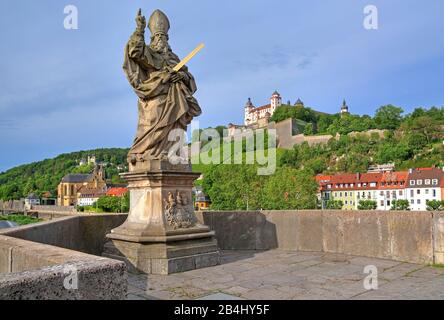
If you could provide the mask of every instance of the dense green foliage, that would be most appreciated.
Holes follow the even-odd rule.
[[[343,201],[339,200],[328,200],[326,203],[325,209],[337,210],[341,210],[344,204],[343,205]]]
[[[251,209],[290,209],[313,208],[317,206],[314,200],[316,191],[311,177],[317,174],[331,174],[347,172],[366,172],[369,165],[394,162],[397,170],[405,170],[412,167],[444,166],[444,148],[441,142],[444,137],[444,108],[418,109],[402,118],[402,109],[389,105],[378,109],[374,118],[367,116],[346,115],[344,116],[319,114],[307,108],[285,106],[275,111],[275,120],[284,118],[293,113],[305,121],[317,118],[317,123],[311,122],[305,128],[306,133],[323,130],[332,133],[341,133],[339,139],[333,138],[327,143],[310,146],[306,143],[296,145],[290,150],[278,150],[277,171],[271,177],[257,176],[257,167],[250,165],[200,165],[194,166],[195,170],[204,171],[204,180],[200,183],[212,200],[212,209],[220,210]],[[372,201],[361,202],[361,209],[372,210],[376,209],[376,203]],[[352,131],[365,131],[369,129],[385,129],[383,134],[377,132],[348,135]],[[341,209],[344,204],[334,201],[326,202],[326,207],[330,209]],[[222,146],[214,151],[222,158]],[[405,205],[400,201],[399,205],[402,209]],[[245,145],[243,149],[245,159]]]
[[[296,145],[293,149],[284,151],[280,160],[280,166],[286,165],[297,169],[310,168],[317,174],[322,173],[357,172],[366,172],[368,165],[394,162],[397,170],[403,170],[414,167],[425,167],[433,165],[444,166],[444,148],[441,142],[444,138],[444,108],[433,108],[429,110],[417,109],[411,114],[402,119],[396,130],[386,130],[383,137],[376,133],[369,134],[341,135],[339,139],[331,139],[327,144],[311,146],[307,144]]]
[[[44,220],[40,219],[29,216],[19,215],[11,214],[9,215],[0,215],[0,220],[5,220],[9,221],[14,222],[20,225],[25,225],[33,223],[35,223],[43,221]]]
[[[43,193],[48,191],[55,197],[57,194],[57,187],[64,175],[71,173],[90,173],[93,169],[93,165],[85,165],[79,166],[79,160],[83,159],[87,159],[88,155],[95,155],[97,162],[105,162],[105,171],[107,180],[111,183],[122,183],[118,175],[119,171],[116,166],[125,166],[128,149],[122,149],[114,148],[112,149],[99,149],[87,151],[83,151],[59,155],[58,157],[16,167],[0,174],[0,200],[19,199],[25,197],[31,192],[35,193],[39,196]]]
[[[403,117],[404,109],[391,105],[382,106],[376,110],[374,117],[367,115],[359,115],[347,114],[343,115],[335,114],[331,115],[317,112],[308,107],[299,107],[284,105],[278,107],[270,120],[278,122],[290,118],[302,120],[311,123],[312,127],[306,126],[303,133],[307,135],[314,134],[328,134],[335,135],[338,133],[343,135],[353,132],[361,132],[373,129],[388,130],[396,130],[402,127],[405,128],[414,129],[427,139],[437,133],[440,129],[439,125],[444,123],[444,108],[433,107],[428,110],[421,108],[415,109],[410,115]]]
[[[409,201],[404,199],[399,199],[401,200],[393,200],[392,203],[391,210],[393,210],[404,211],[409,210],[409,205],[410,207]]]
[[[426,205],[427,205],[427,209],[428,211],[432,211],[443,210],[444,208],[444,200],[438,201],[440,200],[427,200]]]
[[[308,122],[314,123],[317,122],[319,115],[320,114],[308,107],[293,106],[287,105],[282,105],[277,108],[270,119],[272,121],[279,122],[289,118],[298,119]]]
[[[261,176],[257,175],[257,167],[254,165],[215,165],[207,168],[202,185],[204,189],[212,200],[212,209],[221,210],[244,210],[267,209],[279,210],[290,209],[312,209],[316,207],[316,195],[317,185],[313,177],[312,172],[305,170],[295,170],[291,168],[278,168],[274,174],[269,176]]]
[[[370,200],[360,200],[358,204],[358,210],[375,210],[377,208],[377,204],[376,201]]]

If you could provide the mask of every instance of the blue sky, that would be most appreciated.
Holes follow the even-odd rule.
[[[443,75],[444,71],[444,20],[442,16],[444,5],[442,0],[415,1],[411,0],[303,0],[293,1],[251,0],[233,1],[186,0],[140,1],[77,0],[2,0],[0,4],[0,158],[0,171],[22,164],[53,157],[61,153],[103,147],[129,147],[134,136],[137,118],[136,98],[122,71],[123,49],[135,26],[134,17],[140,6],[148,18],[153,10],[159,8],[169,16],[171,22],[170,43],[175,53],[183,57],[202,41],[207,45],[188,65],[197,80],[198,90],[196,94],[203,110],[200,127],[243,122],[243,106],[249,96],[256,105],[266,104],[272,92],[277,89],[286,101],[294,101],[299,97],[309,106],[321,111],[333,113],[338,111],[343,98],[347,99],[351,112],[361,114],[373,114],[377,107],[390,103],[403,107],[408,112],[418,106],[444,105]],[[364,7],[370,4],[376,5],[379,11],[379,30],[367,30],[363,27]],[[79,30],[64,30],[64,7],[70,4],[76,5],[79,11]]]

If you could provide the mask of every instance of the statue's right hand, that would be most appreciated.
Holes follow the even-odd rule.
[[[136,20],[137,28],[142,31],[146,28],[146,20],[145,16],[142,15],[142,12],[140,8],[136,17]]]

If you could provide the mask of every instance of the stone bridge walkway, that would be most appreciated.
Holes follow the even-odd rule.
[[[379,259],[333,254],[272,250],[263,252],[253,251],[223,251],[222,256],[222,264],[214,267],[165,276],[151,275],[129,275],[128,299],[321,299],[444,299],[444,268],[420,265]],[[378,277],[378,290],[368,290],[364,289],[364,278],[369,275],[363,273],[366,265],[373,265],[377,267]]]

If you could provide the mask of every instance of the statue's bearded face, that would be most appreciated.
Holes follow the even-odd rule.
[[[166,53],[168,52],[170,48],[168,42],[168,38],[165,34],[159,33],[155,35],[151,38],[150,48],[151,47],[155,52],[162,53]]]

